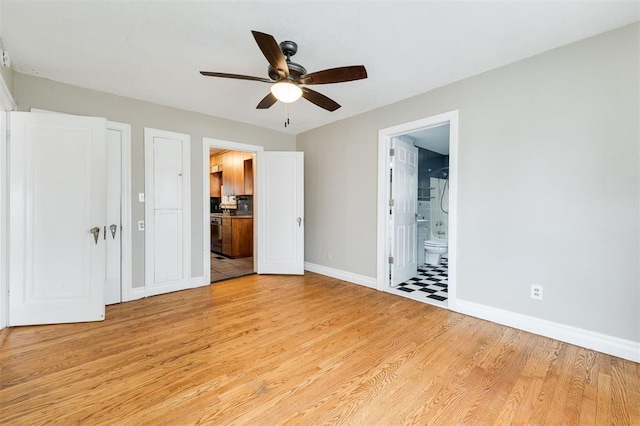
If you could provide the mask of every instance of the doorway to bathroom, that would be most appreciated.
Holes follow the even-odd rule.
[[[455,304],[456,253],[458,112],[453,111],[442,114],[380,130],[378,148],[379,168],[378,192],[378,289],[430,304],[451,309]]]

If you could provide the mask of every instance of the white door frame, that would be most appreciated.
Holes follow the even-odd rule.
[[[7,112],[0,110],[0,208],[0,330],[4,329],[8,323],[8,311],[9,307],[8,298],[8,251],[7,247],[8,241],[8,191],[7,187],[8,177],[7,145],[6,141],[7,131]]]
[[[8,167],[9,165],[7,157],[8,152],[7,148],[8,112],[17,108],[16,103],[2,75],[0,73],[0,184],[0,330],[4,329],[8,324],[8,256],[8,233],[9,229],[8,218]]]
[[[133,300],[132,293],[132,232],[131,209],[131,125],[126,123],[107,121],[107,130],[113,130],[121,132],[121,240],[121,292],[122,302]]]
[[[448,308],[456,311],[457,245],[457,200],[458,164],[458,110],[444,113],[379,130],[378,135],[378,203],[377,210],[378,214],[377,225],[377,289],[389,292],[392,288],[389,281],[390,269],[388,261],[390,254],[390,248],[388,243],[390,239],[389,218],[389,166],[390,162],[389,149],[393,137],[419,130],[450,123],[449,181],[449,228],[448,251],[449,264],[448,285]]]
[[[217,139],[207,137],[203,137],[203,153],[202,157],[203,161],[203,229],[203,261],[204,273],[207,283],[211,282],[210,271],[211,267],[210,246],[210,192],[210,148],[218,148],[236,151],[242,151],[255,153],[260,151],[264,151],[264,147],[260,146]],[[254,271],[257,269],[255,252],[257,254],[257,225],[254,219],[254,236],[253,240],[254,250],[253,248]],[[253,187],[256,188],[256,173],[253,173],[254,183]],[[254,218],[256,211],[256,207],[254,204]]]

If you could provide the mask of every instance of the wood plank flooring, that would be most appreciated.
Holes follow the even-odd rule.
[[[203,287],[107,307],[107,321],[94,323],[12,328],[0,349],[0,425],[78,424],[167,425],[213,424],[218,425],[322,425],[333,424],[368,425],[436,424],[447,425],[640,425],[640,365],[603,354],[312,273],[301,276],[248,276]]]

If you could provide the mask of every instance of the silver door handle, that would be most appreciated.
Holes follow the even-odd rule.
[[[96,243],[97,245],[99,236],[100,230],[100,228],[98,227],[94,227],[89,231],[93,234],[95,243]]]
[[[299,228],[301,225],[302,219],[303,218],[299,217],[298,216],[297,221]]]
[[[115,237],[117,229],[117,225],[115,224],[111,224],[109,227],[110,230],[112,234],[113,239],[115,239]]]

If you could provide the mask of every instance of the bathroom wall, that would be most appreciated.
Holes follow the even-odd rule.
[[[437,178],[432,177],[430,180],[430,187],[435,188],[430,191],[431,196],[429,212],[430,212],[429,226],[430,234],[430,238],[444,239],[448,240],[448,234],[449,218],[448,214],[449,208],[449,184],[447,179]]]

